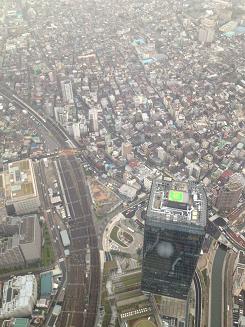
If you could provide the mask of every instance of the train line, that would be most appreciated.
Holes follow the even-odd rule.
[[[75,148],[79,147],[79,144],[69,136],[67,132],[60,126],[49,117],[45,117],[32,108],[32,107],[20,98],[9,89],[6,86],[0,85],[0,95],[1,95],[13,104],[20,108],[20,109],[25,110],[35,118],[47,131],[52,133],[52,134],[58,142],[64,148]]]
[[[70,254],[66,259],[67,263],[67,275],[64,301],[62,306],[62,310],[56,323],[56,327],[94,327],[96,322],[100,288],[100,260],[97,237],[92,215],[92,204],[86,180],[80,166],[80,162],[73,156],[57,158],[57,163],[61,178],[70,213],[69,226],[69,232],[71,241]],[[50,118],[41,115],[4,85],[0,84],[0,95],[1,95],[19,108],[28,112],[49,132],[50,132],[63,149],[76,149],[80,147],[79,143],[69,136],[65,130]],[[89,255],[89,265],[86,261]]]
[[[69,223],[69,231],[71,239],[70,254],[67,263],[68,276],[64,301],[61,313],[57,322],[57,326],[64,327],[69,326],[90,327],[94,327],[96,320],[99,299],[100,277],[100,262],[97,237],[92,217],[91,202],[87,187],[86,181],[80,168],[79,163],[75,157],[61,157],[58,161],[60,173],[71,217]],[[86,261],[86,257],[89,251],[89,270]]]

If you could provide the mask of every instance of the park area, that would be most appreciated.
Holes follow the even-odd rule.
[[[122,247],[126,248],[127,247],[131,244],[132,244],[134,240],[133,236],[128,233],[129,232],[124,231],[121,227],[117,226],[114,226],[110,234],[110,236],[111,240],[112,240]]]
[[[118,237],[119,228],[118,226],[114,226],[111,232],[110,237],[112,240],[118,244],[123,247],[127,247],[126,244],[123,243]]]

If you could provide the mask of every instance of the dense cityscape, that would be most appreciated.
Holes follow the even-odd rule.
[[[241,0],[128,0],[1,0],[0,5],[0,256],[0,327],[245,327],[245,2]]]

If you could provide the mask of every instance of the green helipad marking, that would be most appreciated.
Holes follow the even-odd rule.
[[[174,191],[173,190],[169,191],[169,193],[168,200],[170,201],[179,202],[183,202],[184,196],[183,192],[178,191]]]

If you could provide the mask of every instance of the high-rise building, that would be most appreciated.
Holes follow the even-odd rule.
[[[9,219],[6,223],[0,225],[0,269],[12,268],[21,267],[38,262],[41,258],[41,231],[38,219],[36,215],[32,215],[30,216],[24,216],[21,218],[17,217]]]
[[[186,300],[188,295],[192,280],[200,253],[205,234],[205,230],[207,213],[207,201],[205,192],[202,186],[192,182],[184,182],[174,181],[170,179],[153,180],[145,224],[143,253],[142,276],[142,281],[141,286],[143,291],[179,299]]]
[[[71,81],[67,80],[65,81],[61,81],[61,88],[62,92],[63,100],[65,103],[73,103],[73,94],[72,85]]]
[[[75,139],[76,140],[80,140],[81,134],[80,127],[80,123],[78,122],[75,123],[74,122],[72,126],[73,130],[73,135]]]
[[[223,185],[219,186],[219,189],[217,193],[217,196],[215,200],[215,204],[216,208],[220,211],[228,211],[232,209],[237,206],[238,203],[242,192],[245,186],[245,181],[241,174],[237,173],[236,173],[232,175],[231,175],[228,180]]]
[[[210,19],[205,18],[202,22],[200,27],[199,32],[198,38],[200,42],[205,43],[209,43],[213,42],[215,34],[215,21]]]
[[[7,164],[4,168],[3,179],[4,177],[5,202],[6,210],[9,215],[15,214],[20,215],[36,212],[38,211],[40,206],[40,202],[35,174],[33,164],[30,159],[25,159],[27,160],[23,160]]]
[[[90,109],[89,112],[89,128],[90,132],[98,132],[99,128],[98,123],[98,113],[96,109]]]

